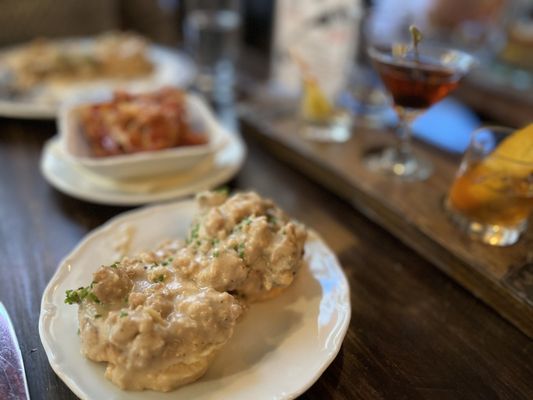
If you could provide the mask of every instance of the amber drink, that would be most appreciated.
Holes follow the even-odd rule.
[[[472,237],[479,239],[488,244],[502,246],[514,244],[526,228],[528,218],[533,209],[533,126],[514,133],[509,128],[487,127],[474,132],[471,143],[447,198],[446,206],[453,220]]]
[[[394,107],[399,119],[398,134],[398,139],[395,145],[386,147],[376,154],[370,154],[365,157],[365,165],[372,171],[393,176],[405,180],[424,180],[433,172],[431,162],[412,151],[410,144],[410,126],[413,121],[435,103],[441,100],[459,85],[461,79],[469,71],[475,60],[466,53],[451,49],[434,47],[422,47],[416,51],[406,45],[398,44],[382,47],[372,46],[368,51],[373,64],[385,86],[392,98]]]
[[[374,64],[385,86],[391,94],[394,104],[401,107],[409,109],[416,109],[424,111],[432,105],[446,96],[450,92],[458,86],[459,82],[464,74],[457,69],[441,65],[438,60],[428,57],[421,57],[416,61],[411,54],[411,57],[406,57],[398,61],[392,56],[389,58],[384,57],[374,60]]]

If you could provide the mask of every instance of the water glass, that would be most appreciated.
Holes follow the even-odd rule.
[[[232,97],[235,74],[234,64],[237,56],[239,44],[239,34],[241,21],[239,0],[185,0],[185,17],[184,28],[185,46],[195,62],[197,67],[197,74],[195,82],[196,89],[217,99],[221,100]]]

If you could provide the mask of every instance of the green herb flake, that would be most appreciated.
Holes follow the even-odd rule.
[[[100,318],[103,316],[100,314],[95,314],[94,317],[96,319]]]
[[[159,275],[153,279],[153,282],[156,283],[163,282],[165,279],[165,275],[161,274]]]
[[[91,286],[85,287],[81,287],[75,290],[66,290],[65,295],[66,293],[65,301],[63,301],[67,304],[79,304],[85,299],[91,300],[95,303],[100,303],[100,301],[96,295],[91,291],[93,284],[89,285]]]
[[[267,222],[270,224],[276,225],[278,220],[277,219],[276,217],[270,214],[267,214]]]
[[[163,266],[167,266],[171,264],[172,263],[174,259],[173,257],[171,257],[167,258],[164,262],[163,261],[161,265]]]
[[[114,269],[118,268],[119,264],[118,260],[117,262],[116,262],[109,266],[112,268],[116,268]]]
[[[243,243],[239,243],[239,244],[235,250],[237,251],[238,256],[242,259],[244,259],[245,254],[244,249],[245,251],[245,244]]]
[[[222,186],[218,188],[213,190],[213,192],[220,193],[228,195],[229,193],[229,187],[227,186]]]
[[[96,295],[92,292],[88,292],[86,297],[90,300],[97,304],[100,304],[100,301]]]
[[[196,223],[191,229],[188,237],[186,241],[187,244],[189,244],[198,239],[199,235],[200,224],[198,223]]]
[[[128,313],[124,311],[121,311],[120,314],[120,318],[124,318],[124,317],[128,316]]]
[[[219,252],[220,251],[216,250],[214,251],[213,251],[212,255],[214,256],[212,257],[217,257],[219,256]]]
[[[78,290],[66,290],[66,294],[65,303],[68,304],[73,304],[80,303],[81,301]]]

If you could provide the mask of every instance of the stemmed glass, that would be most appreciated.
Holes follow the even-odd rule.
[[[374,171],[395,176],[405,180],[424,180],[432,173],[432,166],[430,161],[419,156],[412,151],[411,144],[411,123],[432,105],[440,100],[457,87],[461,79],[470,69],[474,63],[473,57],[461,51],[445,48],[425,46],[420,46],[416,53],[404,44],[396,44],[387,46],[373,46],[368,49],[369,55],[386,88],[392,96],[394,108],[399,118],[398,135],[397,140],[394,146],[386,147],[378,152],[367,155],[364,160],[367,167]]]

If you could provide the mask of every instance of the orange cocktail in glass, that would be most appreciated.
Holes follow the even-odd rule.
[[[503,246],[515,243],[526,228],[528,218],[533,208],[533,125],[514,134],[509,128],[493,127],[482,128],[474,133],[469,147],[447,198],[446,205],[453,219],[471,236],[490,244]]]

